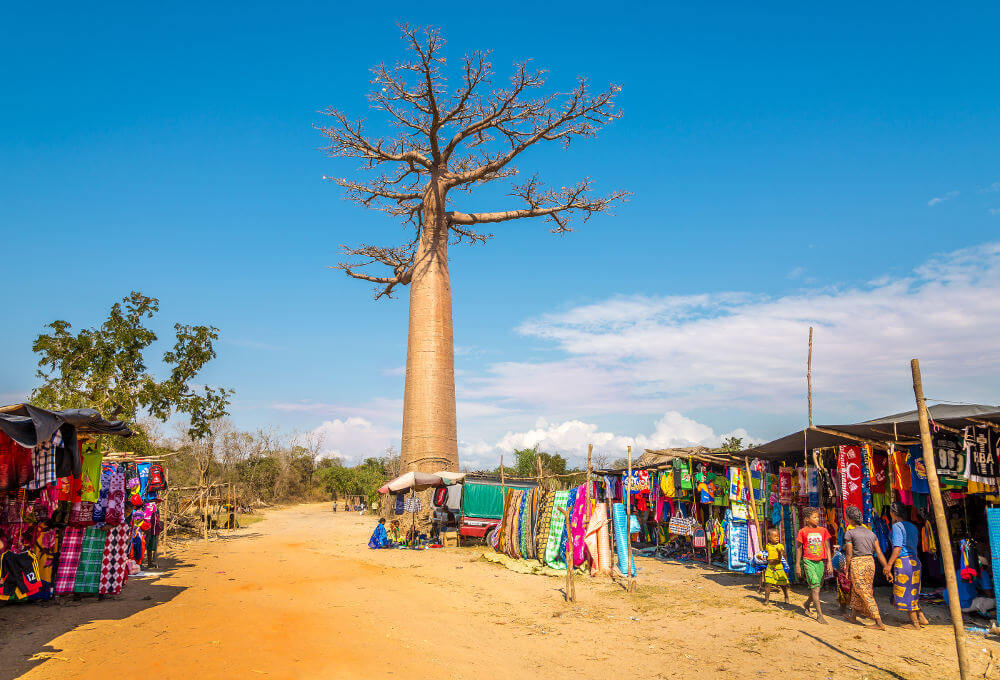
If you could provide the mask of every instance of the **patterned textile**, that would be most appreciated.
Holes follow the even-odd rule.
[[[112,467],[107,479],[108,485],[108,498],[105,512],[104,521],[108,526],[116,526],[124,522],[125,487],[125,475]],[[103,491],[103,480],[102,482],[102,493]]]
[[[778,500],[780,504],[788,506],[792,501],[792,482],[791,480],[792,468],[786,467],[779,468],[779,477]]]
[[[520,490],[514,490],[512,494],[510,506],[511,522],[509,534],[509,548],[507,554],[515,559],[520,559],[520,531],[521,507],[523,503],[524,491]]]
[[[14,491],[27,484],[33,479],[34,473],[32,465],[32,450],[17,443],[4,432],[0,432],[0,492],[9,491]]]
[[[84,526],[89,525],[93,522],[94,508],[93,510],[94,503],[87,502],[72,503],[69,519],[69,524],[79,526]]]
[[[862,480],[866,475],[862,474],[863,461],[860,447],[855,445],[838,446],[838,470],[841,481],[841,496],[843,508],[852,507],[863,508],[863,501]]]
[[[565,508],[569,513],[568,520],[564,521],[561,537],[559,543],[559,553],[558,560],[563,563],[567,562],[567,538],[571,539],[571,533],[570,535],[572,516],[572,511],[576,501],[578,489],[574,488],[569,490]],[[572,558],[571,554],[569,557]]]
[[[900,557],[892,564],[893,588],[893,604],[900,611],[912,612],[919,611],[919,598],[921,587],[921,564],[918,558],[912,557]]]
[[[27,485],[28,490],[38,490],[56,481],[56,450],[62,443],[61,434],[57,431],[50,440],[35,447],[32,452],[32,464],[34,472],[34,478]]]
[[[875,562],[871,555],[853,557],[850,564],[851,592],[850,607],[857,614],[865,617],[874,619],[879,617],[878,607],[873,594],[873,583],[875,572]]]
[[[129,530],[124,526],[118,526],[108,532],[105,541],[100,573],[99,594],[119,594],[128,577],[127,566],[127,550],[129,542]]]
[[[594,509],[589,521],[585,538],[586,548],[592,558],[591,563],[591,575],[611,575],[612,567],[611,552],[608,531],[609,522],[605,503],[599,503]]]
[[[569,497],[569,491],[558,491],[553,494],[553,504],[550,517],[550,522],[545,552],[545,563],[549,566],[556,569],[566,569],[565,559],[560,559],[560,553],[564,554],[565,548],[565,518],[560,509],[565,508]],[[560,551],[560,543],[562,543],[562,548]]]
[[[536,533],[536,556],[540,563],[544,564],[549,532],[552,516],[552,512],[555,496],[553,492],[546,492],[543,497],[539,510],[538,527]]]
[[[574,505],[572,509],[570,533],[574,552],[574,565],[582,565],[586,558],[586,552],[585,539],[590,512],[588,497],[593,495],[592,489],[588,489],[588,483],[578,487]]]
[[[625,508],[622,503],[615,503],[612,508],[618,569],[622,575],[626,575],[630,572],[633,577],[636,573],[634,559],[629,560],[628,547],[629,536],[627,530],[627,522]]]
[[[518,547],[519,554],[521,559],[528,559],[530,556],[528,546],[531,529],[531,522],[530,501],[531,491],[525,491],[521,493],[521,498],[519,510]]]
[[[871,525],[873,518],[872,514],[873,506],[873,500],[870,485],[871,476],[870,472],[872,468],[871,451],[868,445],[861,446],[862,465],[861,484],[863,523],[867,525]]]
[[[67,527],[64,532],[55,579],[55,591],[57,595],[69,593],[73,591],[77,569],[80,557],[84,533],[84,529],[80,527]]]
[[[104,549],[105,535],[102,530],[93,526],[85,528],[73,591],[77,593],[98,593],[99,589]]]

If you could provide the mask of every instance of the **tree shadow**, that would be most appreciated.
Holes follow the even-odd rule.
[[[907,680],[904,676],[894,671],[861,659],[853,655],[834,645],[827,642],[821,638],[804,630],[800,630],[799,632],[819,642],[832,650],[853,661],[879,671],[899,680]]]
[[[146,577],[131,577],[119,595],[106,597],[66,595],[51,601],[31,602],[0,605],[0,680],[12,680],[45,663],[55,664],[64,663],[58,659],[62,650],[51,644],[55,639],[80,627],[99,620],[122,620],[171,600],[186,588],[160,582],[178,569],[188,566],[171,557],[161,556],[158,560],[159,568]],[[109,651],[114,644],[109,641]]]

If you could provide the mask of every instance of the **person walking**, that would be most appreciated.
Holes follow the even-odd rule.
[[[884,575],[893,583],[893,604],[900,611],[907,612],[911,621],[906,627],[918,630],[929,623],[919,607],[919,598],[921,587],[921,571],[922,567],[917,550],[919,532],[916,526],[905,519],[907,515],[906,507],[897,501],[890,504],[890,513],[893,523],[891,533],[892,550],[886,564],[883,569]]]
[[[866,627],[885,631],[873,590],[876,556],[884,571],[887,563],[874,532],[863,524],[863,515],[859,508],[852,506],[846,509],[845,513],[848,520],[848,529],[844,535],[844,545],[846,552],[846,568],[851,587],[850,598],[850,611],[845,619],[853,623],[858,623],[857,615],[873,619],[875,623]]]

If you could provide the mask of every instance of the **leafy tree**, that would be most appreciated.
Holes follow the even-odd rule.
[[[728,452],[738,452],[744,449],[742,437],[731,436],[722,441],[719,451]]]
[[[231,390],[205,386],[198,388],[191,383],[206,364],[216,356],[214,341],[218,339],[218,329],[210,326],[174,324],[175,344],[161,356],[169,372],[165,379],[157,380],[147,368],[146,352],[158,337],[145,323],[158,312],[159,301],[135,291],[112,306],[107,319],[98,327],[82,329],[74,334],[68,321],[57,320],[45,326],[52,332],[39,334],[31,348],[40,356],[37,377],[44,382],[32,392],[32,400],[45,408],[95,408],[108,418],[134,421],[142,411],[164,422],[176,413],[185,414],[190,420],[189,435],[198,440],[209,434],[211,421],[227,414]]]

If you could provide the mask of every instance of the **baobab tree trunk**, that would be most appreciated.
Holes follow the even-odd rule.
[[[458,471],[452,306],[448,258],[448,243],[449,231],[443,209],[444,199],[436,182],[432,181],[424,199],[423,228],[410,283],[409,327],[405,383],[401,456],[402,472],[414,470],[429,472],[443,470]]]

